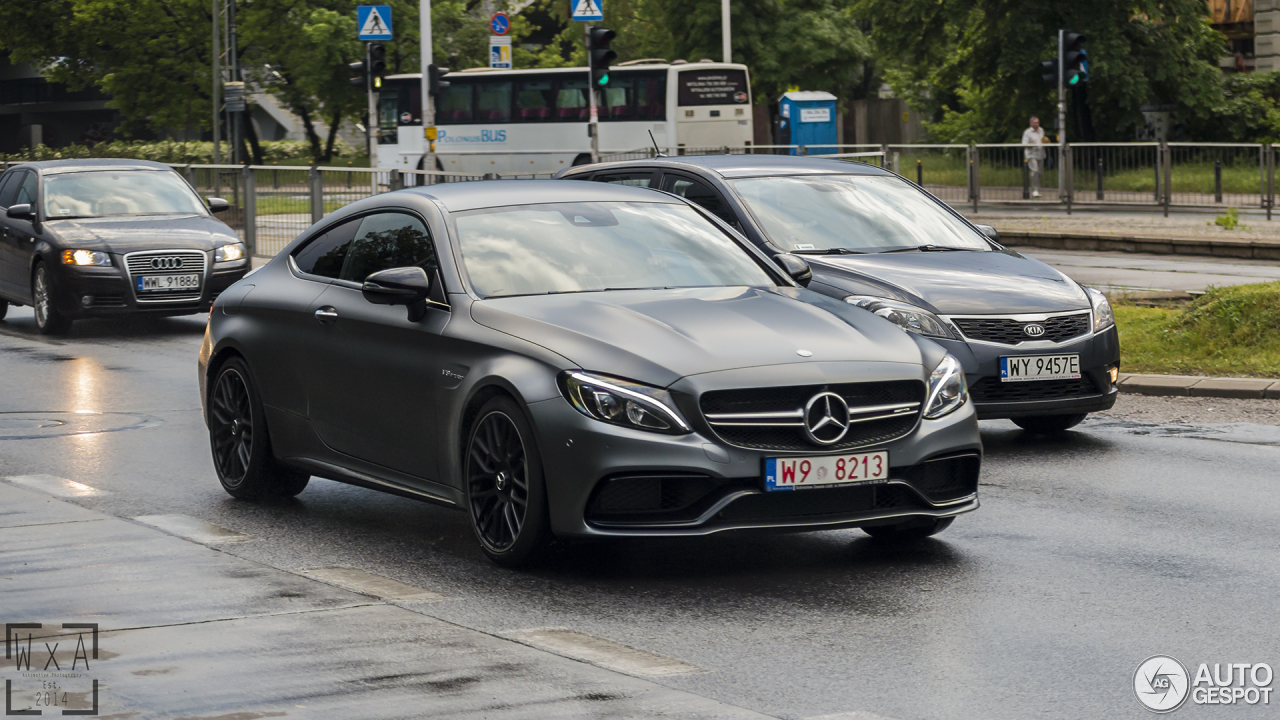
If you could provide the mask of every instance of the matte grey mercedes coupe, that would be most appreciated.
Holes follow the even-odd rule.
[[[876,538],[913,539],[939,532],[959,514],[976,509],[981,445],[961,366],[939,346],[859,308],[806,290],[807,264],[795,255],[766,256],[704,210],[681,198],[636,188],[566,181],[500,181],[450,184],[388,193],[345,206],[308,230],[268,264],[221,294],[213,309],[199,358],[200,387],[217,475],[226,491],[238,498],[299,494],[315,475],[466,510],[483,551],[499,564],[518,565],[554,537],[703,535],[726,530],[861,527]]]

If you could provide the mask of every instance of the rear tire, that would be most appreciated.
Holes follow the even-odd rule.
[[[954,517],[932,519],[928,518],[907,520],[896,524],[865,527],[861,529],[875,540],[887,542],[902,543],[916,541],[936,534],[944,530],[953,523]]]
[[[543,550],[550,541],[549,521],[545,488],[540,458],[531,428],[519,406],[508,397],[500,396],[488,401],[481,407],[468,431],[463,466],[468,512],[473,530],[485,554],[495,563],[508,567],[518,567],[527,563]]]
[[[0,299],[0,321],[6,317],[9,304],[7,301]]]
[[[1072,415],[1056,415],[1013,418],[1012,421],[1021,428],[1034,434],[1050,435],[1062,432],[1079,424],[1086,418],[1088,414],[1074,414]]]
[[[245,362],[240,357],[233,357],[220,367],[209,394],[209,426],[211,447],[216,471],[220,482],[226,492],[237,499],[254,500],[266,497],[291,497],[303,492],[309,481],[309,475],[283,466],[273,455],[262,403]]]
[[[57,290],[53,282],[52,275],[42,261],[36,265],[32,278],[32,301],[37,327],[42,334],[49,335],[57,335],[64,334],[69,328],[72,321],[58,310],[56,300]]]

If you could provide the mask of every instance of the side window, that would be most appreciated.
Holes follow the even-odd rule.
[[[647,188],[652,187],[653,183],[653,172],[620,172],[618,173],[608,173],[598,174],[591,179],[597,182],[601,182]]]
[[[668,174],[663,177],[661,189],[678,195],[704,208],[730,225],[740,229],[740,224],[726,204],[717,192],[704,183],[682,176]]]
[[[548,79],[518,82],[516,86],[516,100],[517,122],[548,122],[551,118],[552,108],[555,98],[552,91],[552,82]]]
[[[438,266],[435,251],[427,230],[420,220],[406,213],[388,212],[370,215],[363,218],[359,230],[348,254],[340,279],[361,283],[372,273],[395,267],[420,266],[432,276]]]
[[[16,195],[8,205],[27,204],[35,205],[38,192],[38,175],[34,172],[28,171],[20,181],[16,179],[10,183],[17,188]]]
[[[476,83],[476,111],[472,122],[509,122],[511,117],[512,82],[508,81],[486,81]]]
[[[587,98],[587,92],[588,84],[586,80],[576,79],[561,79],[558,86],[556,109],[556,118],[562,122],[578,122],[587,120],[589,113],[589,104]]]
[[[15,170],[4,175],[0,182],[0,207],[6,207],[10,206],[20,187],[21,182],[18,178],[26,172],[22,170]]]
[[[436,112],[436,124],[461,124],[473,122],[473,84],[454,80],[438,102]]]
[[[294,260],[300,270],[305,273],[335,279],[339,277],[350,247],[363,218],[357,218],[335,226],[294,253]]]

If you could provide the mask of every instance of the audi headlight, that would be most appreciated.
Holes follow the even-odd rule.
[[[858,295],[846,297],[845,301],[891,321],[907,331],[924,336],[954,339],[954,335],[944,321],[934,314],[921,308],[909,304],[877,297]]]
[[[244,258],[247,250],[246,246],[242,243],[233,243],[220,246],[215,249],[215,262],[219,263],[236,261]]]
[[[665,390],[625,380],[578,371],[570,371],[561,375],[561,390],[574,408],[588,417],[613,424],[644,430],[676,434],[690,432],[690,428],[676,408],[669,393]]]
[[[963,369],[960,363],[954,356],[947,354],[934,370],[929,378],[927,401],[925,407],[925,418],[930,419],[940,418],[954,411],[962,406],[968,397],[967,386]]]
[[[81,249],[76,249],[72,250],[64,250],[62,254],[62,263],[67,264],[81,266],[112,266],[112,261],[110,255],[105,252],[93,251]]]
[[[1114,325],[1115,321],[1113,310],[1105,294],[1095,288],[1085,288],[1091,301],[1093,318],[1093,330],[1096,334]]]

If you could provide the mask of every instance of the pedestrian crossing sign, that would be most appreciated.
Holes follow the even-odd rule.
[[[359,6],[357,17],[358,37],[359,41],[379,41],[392,39],[391,10],[390,5],[379,5],[377,6]]]
[[[572,17],[573,21],[602,21],[603,17],[602,0],[572,0],[574,6]]]

